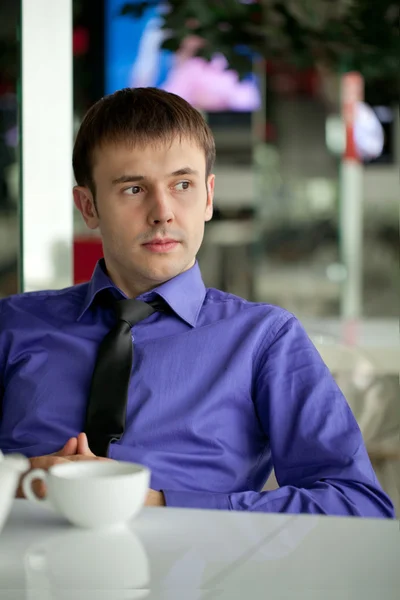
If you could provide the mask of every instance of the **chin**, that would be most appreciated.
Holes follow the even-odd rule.
[[[184,271],[190,268],[194,264],[194,260],[182,262],[170,260],[172,261],[167,261],[163,264],[156,264],[148,265],[147,273],[146,274],[148,278],[158,282],[162,283],[175,277]]]

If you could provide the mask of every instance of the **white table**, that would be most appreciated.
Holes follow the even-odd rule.
[[[123,600],[145,598],[152,600],[248,600],[264,599],[337,600],[395,600],[400,589],[400,533],[398,521],[265,514],[156,508],[147,508],[124,530],[100,534],[73,528],[51,512],[22,500],[16,500],[8,521],[0,537],[0,600],[103,600]]]

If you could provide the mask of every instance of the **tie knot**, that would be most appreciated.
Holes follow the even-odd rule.
[[[132,328],[135,324],[151,315],[156,309],[145,302],[135,299],[126,299],[115,302],[114,306],[117,319],[127,322]]]

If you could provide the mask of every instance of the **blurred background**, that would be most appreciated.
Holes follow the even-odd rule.
[[[384,0],[303,0],[293,1],[253,0],[179,0],[161,1],[83,0],[2,0],[0,7],[0,297],[28,290],[61,287],[88,280],[102,249],[97,235],[87,231],[72,202],[71,152],[74,136],[87,108],[100,97],[126,86],[157,86],[183,96],[204,114],[214,133],[217,147],[215,217],[208,225],[199,260],[205,283],[256,301],[277,304],[294,313],[302,321],[346,395],[360,425],[380,479],[400,509],[399,284],[399,184],[400,128],[398,88],[399,50],[397,3]]]

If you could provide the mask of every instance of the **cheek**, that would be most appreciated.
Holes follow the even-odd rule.
[[[103,204],[99,206],[99,214],[104,227],[110,230],[121,228],[125,228],[129,223],[133,221],[132,217],[129,213],[129,206],[119,203],[117,199],[109,199]]]
[[[122,250],[136,246],[139,236],[148,230],[144,217],[136,211],[128,210],[123,210],[115,210],[109,211],[102,216],[100,226],[100,230],[104,240],[108,245],[113,247],[117,252],[119,247]]]
[[[196,212],[197,213],[194,219],[193,215],[188,228],[190,232],[190,237],[196,245],[200,239],[201,240],[204,234],[205,223],[204,216],[204,210]]]
[[[122,219],[118,211],[112,210],[111,211],[108,206],[102,210],[99,210],[100,218],[100,230],[103,238],[109,242],[118,243],[119,238],[124,238],[124,230],[126,227],[126,219]]]

